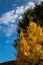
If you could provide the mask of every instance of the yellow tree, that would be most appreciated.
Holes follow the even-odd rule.
[[[41,27],[39,26],[41,25],[38,25],[32,21],[31,20],[28,27],[27,25],[27,30],[24,34],[22,30],[21,29],[20,36],[20,37],[17,43],[17,46],[16,47],[18,51],[17,58],[18,59],[20,60],[18,64],[17,62],[17,65],[43,65],[43,62],[41,62],[43,59],[43,28]]]

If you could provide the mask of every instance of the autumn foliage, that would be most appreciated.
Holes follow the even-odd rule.
[[[42,63],[43,59],[43,28],[41,27],[39,26],[41,25],[38,25],[32,21],[31,20],[28,27],[27,25],[27,31],[25,32],[22,31],[22,28],[21,30],[19,39],[17,43],[17,46],[16,47],[18,51],[17,58],[19,60],[21,60],[16,64],[19,65],[43,65],[43,61]]]
[[[22,19],[19,20],[17,32],[18,32],[19,36],[18,35],[19,39],[16,41],[16,45],[15,46],[18,51],[17,56],[17,60],[16,64],[19,65],[43,65],[43,2],[42,2],[39,4],[36,3],[35,7],[32,9],[27,9],[22,16]]]

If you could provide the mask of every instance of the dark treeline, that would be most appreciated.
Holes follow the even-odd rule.
[[[32,9],[27,9],[24,13],[22,17],[23,18],[19,20],[18,27],[18,31],[19,33],[22,27],[23,31],[26,31],[27,27],[29,24],[29,20],[32,19],[33,21],[34,22],[41,26],[43,26],[43,2],[42,2],[39,4],[35,3],[35,7]]]

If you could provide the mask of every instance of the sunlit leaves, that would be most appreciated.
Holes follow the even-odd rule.
[[[42,27],[40,27],[40,25],[38,25],[32,21],[31,20],[29,26],[27,26],[27,30],[26,33],[23,33],[22,28],[20,33],[20,37],[19,40],[18,39],[17,46],[16,46],[17,50],[18,50],[17,59],[22,60],[20,61],[20,64],[17,65],[20,65],[21,64],[21,65],[34,65],[37,64],[40,65],[39,60],[41,62],[41,60],[43,59],[43,28]],[[26,59],[28,60],[26,61]],[[25,62],[23,62],[24,60]],[[29,61],[27,62],[27,61]],[[22,62],[23,62],[23,63]]]

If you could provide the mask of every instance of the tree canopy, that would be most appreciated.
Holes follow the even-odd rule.
[[[39,3],[41,4],[35,4],[35,7],[32,9],[27,9],[24,13],[22,17],[23,18],[19,20],[18,26],[19,38],[16,43],[16,48],[18,51],[17,55],[17,59],[20,60],[17,64],[18,65],[43,65],[43,2]]]
[[[36,3],[34,8],[32,9],[27,9],[24,13],[22,17],[23,18],[19,20],[18,29],[18,31],[20,31],[22,27],[23,31],[25,31],[26,30],[28,25],[29,25],[29,20],[32,19],[33,21],[34,22],[38,24],[38,25],[41,24],[39,25],[43,27],[43,2],[42,2],[39,4]]]
[[[20,36],[19,41],[18,39],[17,46],[16,47],[18,51],[17,58],[18,60],[19,58],[20,62],[16,64],[19,65],[40,65],[42,63],[43,57],[43,28],[39,26],[35,23],[32,21],[31,20],[29,26],[27,26],[27,30],[25,34],[22,30],[21,28]]]

